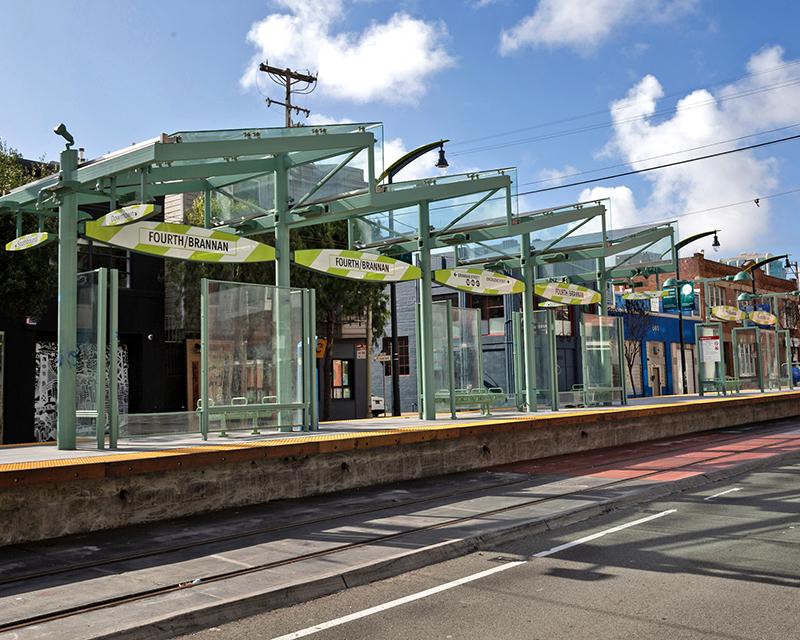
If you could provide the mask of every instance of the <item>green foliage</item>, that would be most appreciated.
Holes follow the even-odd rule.
[[[336,334],[340,323],[344,320],[366,317],[368,311],[372,313],[372,341],[376,341],[381,336],[388,317],[387,295],[382,285],[338,278],[302,268],[293,264],[291,268],[291,284],[296,287],[316,289],[317,325],[318,334],[331,340]],[[168,261],[166,279],[168,288],[172,290],[172,296],[168,291],[168,300],[183,300],[186,313],[186,330],[191,333],[199,333],[199,297],[200,281],[203,277],[230,281],[272,284],[275,280],[274,263],[213,264],[183,261]],[[338,222],[318,225],[303,229],[301,233],[293,232],[290,240],[292,250],[307,248],[336,248],[345,247],[347,242],[347,222]],[[192,207],[187,216],[189,224],[203,226],[204,210],[204,195],[193,200]],[[251,238],[272,245],[274,239],[269,235]],[[217,203],[212,200],[212,215],[218,216]]]
[[[48,302],[53,299],[57,285],[57,242],[45,246],[21,252],[8,252],[0,248],[0,298],[3,302],[2,312],[8,318],[18,319],[27,316],[39,316],[44,310]],[[25,164],[17,151],[0,139],[0,194],[5,193],[36,178]],[[16,236],[16,216],[12,214],[0,214],[0,244],[4,245]],[[24,216],[22,234],[37,231],[37,218],[28,214]],[[48,164],[38,167],[39,177],[53,171]],[[55,224],[49,220],[45,230],[56,232]]]

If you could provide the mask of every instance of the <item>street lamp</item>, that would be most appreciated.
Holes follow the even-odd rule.
[[[685,283],[680,282],[680,271],[679,250],[689,244],[703,238],[713,234],[712,248],[716,251],[719,251],[720,243],[717,234],[719,230],[711,230],[696,234],[679,242],[674,245],[676,273],[674,278],[668,278],[663,285],[663,289],[674,288],[678,310],[680,354],[681,368],[682,392],[684,395],[688,393],[688,387],[686,371],[685,343],[684,334],[684,323],[680,292],[681,285]]]
[[[396,286],[395,282],[390,282],[390,318],[391,341],[392,416],[401,416],[399,378],[399,354],[398,335]],[[435,167],[441,169],[449,166],[445,156],[444,145],[449,139],[441,139],[441,140],[424,145],[409,152],[390,165],[377,179],[378,184],[386,178],[387,184],[392,184],[394,176],[409,164],[434,149],[439,148],[439,155]],[[394,231],[394,216],[390,211],[389,226],[390,230]]]

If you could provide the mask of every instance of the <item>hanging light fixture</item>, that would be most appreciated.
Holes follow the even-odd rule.
[[[721,247],[717,234],[717,232],[715,230],[712,243],[712,249],[716,252],[720,251],[719,250],[720,245]]]
[[[439,151],[439,155],[437,163],[435,165],[436,168],[442,169],[447,168],[449,164],[446,159],[445,154],[444,147],[444,143],[441,143]]]

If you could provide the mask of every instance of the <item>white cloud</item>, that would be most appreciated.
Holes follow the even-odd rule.
[[[552,168],[546,168],[538,171],[537,176],[538,180],[550,182],[547,186],[555,186],[563,184],[566,180],[566,176],[574,174],[579,171],[573,166],[567,163],[562,169]]]
[[[693,8],[696,0],[650,0],[645,3],[638,0],[540,0],[534,12],[509,29],[501,33],[500,50],[503,55],[507,55],[527,46],[572,47],[581,52],[591,51],[625,24],[632,22],[658,22],[674,20]]]
[[[319,72],[319,92],[335,98],[362,103],[376,101],[395,103],[415,103],[424,92],[430,77],[455,63],[445,46],[447,32],[443,22],[428,22],[414,18],[403,12],[394,13],[386,22],[374,22],[358,33],[334,30],[345,15],[345,0],[277,0],[277,4],[285,9],[286,13],[273,13],[253,24],[247,36],[247,41],[254,45],[257,51],[239,82],[246,88],[255,86],[258,64],[266,59],[279,66],[306,69]]]
[[[782,85],[798,77],[797,66],[787,66],[781,47],[771,47],[753,55],[746,66],[751,75],[714,93],[706,90],[695,91],[678,101],[676,113],[667,120],[653,119],[664,90],[658,80],[649,74],[631,88],[626,97],[611,104],[614,134],[608,148],[619,154],[636,169],[663,163],[665,158],[646,161],[642,159],[740,137],[762,130],[790,125],[800,121],[800,85],[795,84],[725,100],[734,95],[739,95],[767,85]],[[739,152],[725,156],[640,174],[652,186],[646,204],[638,210],[628,187],[618,187],[612,194],[612,208],[627,222],[632,216],[634,221],[661,220],[687,212],[708,209],[730,202],[748,201],[772,191],[778,186],[778,165],[777,159],[758,157],[752,152]],[[727,253],[756,248],[770,227],[770,202],[761,200],[760,208],[746,206],[712,211],[679,219],[680,235],[684,237],[713,228],[721,229],[720,239]],[[671,155],[666,160],[675,161],[733,147],[729,144],[704,150]],[[583,192],[593,199],[600,189]],[[615,215],[614,226],[619,226]],[[704,248],[699,242],[696,249]]]

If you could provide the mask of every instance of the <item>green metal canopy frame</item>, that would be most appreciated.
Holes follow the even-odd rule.
[[[430,327],[431,279],[430,251],[436,244],[430,230],[430,204],[478,194],[483,202],[496,193],[503,196],[507,226],[512,224],[512,179],[505,170],[383,185],[376,179],[376,142],[383,140],[380,124],[367,123],[307,128],[244,129],[211,131],[186,131],[158,137],[88,162],[80,162],[71,141],[60,155],[60,173],[28,184],[0,197],[0,214],[16,215],[20,234],[24,217],[58,219],[59,260],[58,351],[58,446],[62,449],[76,448],[75,402],[76,374],[70,355],[76,352],[76,284],[78,237],[85,215],[79,209],[82,205],[107,204],[112,210],[123,204],[148,202],[159,196],[198,192],[205,195],[204,226],[241,235],[271,233],[275,236],[276,286],[290,287],[290,230],[346,219],[353,230],[355,220],[404,208],[416,208],[419,224],[411,248],[420,254],[423,327]],[[248,215],[214,224],[211,197],[242,201],[234,192],[241,184],[271,180],[271,202],[247,201]],[[290,172],[322,161],[336,162],[299,197],[290,195]],[[321,190],[334,184],[344,168],[360,160],[364,186],[328,197],[318,197]],[[432,389],[432,337],[429,330],[422,330],[422,360],[425,391]],[[454,219],[464,219],[480,205],[470,206]],[[435,418],[435,406],[425,406],[425,418]]]

